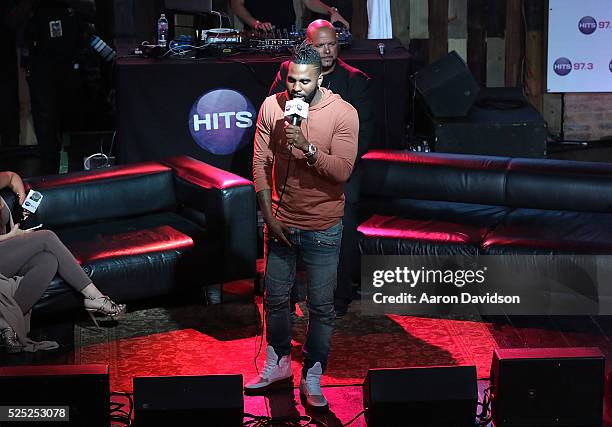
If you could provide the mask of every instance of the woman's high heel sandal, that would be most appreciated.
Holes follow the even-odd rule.
[[[97,314],[108,316],[113,319],[125,313],[126,309],[126,304],[118,304],[113,301],[107,296],[103,296],[96,298],[84,299],[84,305],[87,312],[96,326],[96,327],[100,328],[97,320],[95,316]]]
[[[0,330],[0,346],[4,348],[7,353],[18,353],[22,351],[23,345],[19,341],[15,332],[10,326]]]

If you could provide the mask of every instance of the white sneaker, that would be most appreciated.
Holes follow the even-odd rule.
[[[322,373],[322,368],[320,362],[316,362],[307,372],[306,378],[301,377],[300,386],[300,397],[304,400],[307,407],[319,410],[326,410],[328,407],[328,403],[322,392],[320,384],[320,380]]]
[[[272,346],[268,345],[266,348],[266,360],[262,370],[258,376],[250,381],[245,386],[245,393],[262,392],[272,388],[289,387],[293,387],[293,379],[291,365],[291,355],[286,355],[279,359]]]

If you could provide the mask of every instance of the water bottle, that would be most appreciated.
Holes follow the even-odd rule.
[[[158,40],[158,46],[163,47],[167,47],[168,27],[168,21],[165,14],[161,14],[157,24]]]

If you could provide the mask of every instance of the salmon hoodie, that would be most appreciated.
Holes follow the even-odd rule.
[[[285,104],[288,99],[286,91],[266,97],[260,109],[257,122],[254,144],[253,172],[256,191],[271,189],[273,213],[278,211],[277,218],[288,226],[306,230],[324,230],[336,224],[342,218],[344,211],[344,185],[350,176],[356,158],[359,129],[358,112],[338,95],[325,88],[320,88],[322,99],[315,105],[310,107],[307,119],[301,121],[300,126],[306,140],[317,147],[317,156],[314,165],[309,165],[302,151],[288,145],[285,136],[285,123],[284,112]],[[278,204],[282,193],[282,200],[279,208]]]

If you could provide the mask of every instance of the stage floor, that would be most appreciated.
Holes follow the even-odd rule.
[[[1,357],[0,364],[73,364],[102,363],[110,366],[112,392],[132,392],[132,378],[139,376],[160,376],[226,374],[242,374],[246,381],[256,374],[255,366],[262,366],[266,346],[255,360],[261,343],[261,297],[254,296],[252,282],[242,281],[225,286],[225,302],[219,305],[207,306],[192,299],[188,303],[175,301],[163,306],[129,306],[127,315],[116,322],[103,323],[102,330],[94,329],[85,316],[79,319],[59,350]],[[475,319],[445,319],[391,315],[372,317],[361,313],[359,301],[354,301],[347,316],[337,320],[328,369],[322,380],[331,410],[324,421],[327,426],[338,426],[349,421],[362,410],[361,385],[369,368],[383,368],[448,365],[476,365],[480,391],[487,387],[492,355],[495,348],[568,347],[582,346],[599,347],[608,359],[612,351],[612,317],[523,317]],[[286,392],[267,397],[245,397],[245,411],[254,415],[285,416],[304,412],[298,397]],[[305,337],[306,322],[305,305],[301,303],[300,318],[294,323],[292,354],[295,386],[298,382],[302,358],[301,347]],[[47,335],[43,332],[36,339],[55,339],[50,328]],[[361,416],[351,426],[364,426],[365,422]]]

